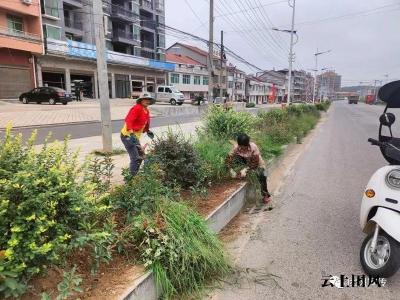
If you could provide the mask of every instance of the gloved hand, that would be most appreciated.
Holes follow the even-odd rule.
[[[229,170],[231,177],[232,178],[237,178],[237,173],[232,169]]]
[[[240,176],[241,178],[245,178],[247,176],[248,168],[245,168],[240,171]]]
[[[147,130],[147,135],[150,139],[154,139],[154,135],[155,136],[153,132],[149,130],[148,132]]]

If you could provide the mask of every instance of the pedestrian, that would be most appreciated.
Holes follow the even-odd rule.
[[[80,95],[80,89],[77,87],[76,86],[75,91],[76,101],[80,101],[81,100],[80,97],[81,93]]]
[[[80,101],[84,100],[83,99],[83,91],[81,88],[80,93]]]
[[[271,200],[271,196],[268,190],[267,183],[267,173],[265,163],[261,156],[261,154],[256,144],[250,141],[250,137],[246,134],[239,134],[237,139],[237,143],[233,147],[227,158],[227,164],[230,169],[230,174],[232,178],[246,178],[248,171],[251,170],[255,171],[261,186],[261,190],[262,200],[264,204],[268,204]],[[244,167],[238,173],[232,169],[233,165],[239,165]]]
[[[144,154],[144,150],[141,146],[139,141],[141,136],[144,131],[151,139],[155,138],[153,132],[149,130],[150,124],[150,113],[147,107],[155,103],[155,99],[148,93],[142,93],[137,100],[135,105],[131,108],[126,117],[124,125],[121,131],[121,139],[129,155],[130,159],[130,175],[135,176],[139,170],[141,164],[143,159]]]

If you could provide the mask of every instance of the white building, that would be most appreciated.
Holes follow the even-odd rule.
[[[246,73],[244,72],[232,65],[231,64],[228,68],[228,87],[227,92],[231,101],[241,101],[245,99],[246,97],[245,93],[246,83]]]
[[[246,99],[247,97],[249,103],[253,103],[258,104],[268,103],[268,98],[272,84],[268,83],[257,77],[250,75],[246,77]]]
[[[200,96],[207,97],[208,91],[208,74],[207,67],[199,62],[185,55],[168,53],[166,55],[166,61],[175,64],[175,69],[173,72],[169,72],[168,77],[168,83],[176,87],[180,91],[185,95],[185,99],[189,99],[194,100],[196,96]]]

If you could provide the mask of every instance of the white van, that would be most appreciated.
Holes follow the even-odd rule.
[[[177,105],[182,105],[185,99],[183,93],[182,93],[173,86],[158,86],[156,96],[156,100],[160,102],[166,102],[171,104],[174,105],[179,104]]]

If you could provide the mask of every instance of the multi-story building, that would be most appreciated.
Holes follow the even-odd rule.
[[[35,59],[34,55],[43,53],[43,47],[41,29],[40,11],[39,0],[8,0],[6,1],[0,1],[0,99],[5,98],[17,98],[22,91],[26,91],[35,87]]]
[[[293,70],[292,73],[292,97],[291,101],[306,101],[308,93],[309,88],[309,78],[311,74],[303,70]],[[286,69],[285,69],[277,71],[288,76],[288,70]],[[288,81],[286,84],[286,91],[288,88]]]
[[[110,0],[103,2],[105,36],[106,40],[110,96],[112,98],[129,97],[142,91],[154,92],[156,85],[166,83],[166,71],[174,69],[174,65],[165,62],[164,0]],[[45,40],[46,53],[38,59],[37,69],[38,85],[59,86],[73,93],[77,86],[84,89],[85,96],[98,97],[95,39],[92,0],[41,0],[43,29]]]
[[[286,89],[287,79],[286,75],[280,72],[274,70],[270,70],[268,71],[264,71],[257,73],[258,77],[264,81],[271,84],[272,85],[269,97],[269,102],[277,102],[279,103],[283,101],[285,97]]]
[[[232,65],[228,65],[228,87],[227,92],[231,101],[241,101],[245,100],[246,77],[246,73],[243,71]]]
[[[268,96],[270,92],[270,89],[272,85],[264,81],[260,78],[252,75],[248,75],[247,77],[246,75],[246,98],[249,103],[262,104],[268,103]]]
[[[337,72],[331,71],[327,71],[317,76],[317,80],[318,94],[317,98],[326,99],[334,99],[337,92],[339,92],[341,87],[341,76],[336,73]]]
[[[180,91],[185,95],[185,99],[189,99],[194,100],[198,96],[202,96],[206,98],[208,94],[208,75],[207,66],[185,55],[168,53],[166,55],[166,61],[175,64],[175,70],[169,73],[168,83],[176,87]]]
[[[212,82],[214,87],[213,92],[214,97],[218,97],[220,93],[220,89],[222,89],[222,94],[225,95],[227,94],[227,81],[226,62],[225,58],[222,62],[222,77],[221,74],[221,61],[218,55],[213,55],[213,75]],[[208,52],[197,47],[181,43],[175,43],[166,50],[167,53],[172,54],[178,54],[183,55],[189,57],[202,64],[207,65]]]

